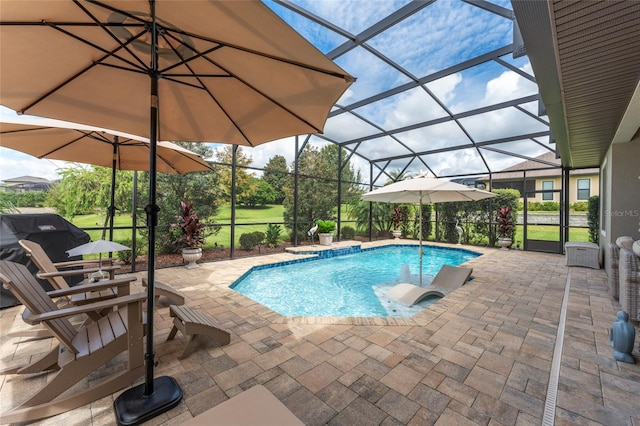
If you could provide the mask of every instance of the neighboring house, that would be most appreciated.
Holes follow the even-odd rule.
[[[485,183],[481,181],[476,178],[470,177],[466,177],[464,178],[458,178],[450,179],[450,181],[471,187],[473,187],[484,190],[486,189],[486,187]]]
[[[2,186],[5,191],[9,190],[15,192],[38,191],[46,191],[55,183],[44,178],[29,176],[23,176],[9,179],[2,181]]]
[[[560,159],[556,158],[555,152],[550,152],[537,157],[536,161],[528,160],[492,174],[492,189],[512,188],[519,190],[523,202],[525,187],[527,194],[527,200],[543,202],[550,201],[560,202],[560,195],[559,191],[562,187],[562,171],[560,167]],[[569,192],[568,197],[569,205],[581,201],[586,202],[591,196],[599,195],[599,168],[589,168],[569,171]],[[489,186],[489,176],[485,175],[477,179]],[[548,192],[533,192],[535,191],[550,191]]]

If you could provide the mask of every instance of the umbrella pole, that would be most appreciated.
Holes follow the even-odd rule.
[[[155,0],[149,0],[151,20],[151,61],[150,133],[149,204],[144,208],[147,214],[148,242],[147,328],[145,362],[146,371],[145,376],[145,383],[129,389],[121,394],[114,402],[114,409],[118,425],[136,425],[144,422],[178,405],[182,399],[183,393],[177,382],[172,377],[164,376],[154,379],[153,375],[155,354],[153,350],[154,287],[155,265],[155,230],[157,225],[159,208],[156,203],[157,135],[158,113],[158,73],[157,40],[158,35],[155,12]]]
[[[114,137],[113,153],[112,164],[111,187],[110,201],[109,212],[109,241],[113,241],[114,222],[115,210],[115,193],[116,177],[118,136]]]
[[[111,186],[110,189],[110,204],[107,210],[107,216],[103,228],[102,235],[101,239],[105,240],[106,229],[108,223],[109,225],[109,241],[113,241],[114,217],[116,208],[115,207],[115,188],[116,178],[117,156],[117,150],[118,136],[114,136],[112,160]]]

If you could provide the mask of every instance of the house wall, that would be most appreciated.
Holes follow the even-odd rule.
[[[578,200],[578,179],[590,179],[590,192],[589,196],[600,195],[600,176],[596,173],[592,174],[570,174],[569,181],[569,203],[573,204],[580,201],[588,202],[588,199],[582,200]],[[562,185],[562,181],[561,176],[545,176],[543,177],[527,177],[528,181],[534,180],[535,184],[535,190],[539,191],[543,190],[543,181],[552,181],[554,190],[560,189]],[[560,202],[560,193],[553,193],[553,200],[543,200],[543,193],[537,193],[526,200],[530,202],[538,202],[551,201]],[[505,180],[497,180],[494,181],[494,188],[499,186],[500,183],[509,182],[516,182],[521,183],[521,179]],[[524,202],[524,198],[522,196],[519,201]],[[484,181],[488,187],[489,181]]]
[[[552,181],[553,183],[553,189],[556,190],[561,189],[562,185],[561,177],[550,176],[545,177],[536,178],[535,182],[535,186],[536,190],[543,190],[543,182]],[[560,203],[560,193],[553,193],[553,200],[543,200],[543,193],[536,193],[534,198],[529,198],[528,201],[547,202],[552,201]]]
[[[602,182],[601,187],[600,218],[601,228],[600,244],[603,248],[608,242],[614,242],[619,236],[630,236],[636,239],[640,239],[640,134],[629,142],[612,144],[608,151],[601,167]]]
[[[569,203],[572,204],[578,202],[585,202],[589,200],[578,200],[578,179],[590,179],[590,197],[595,196],[600,194],[599,176],[594,174],[595,175],[590,175],[570,176],[569,185],[570,185],[569,192]]]
[[[583,201],[585,202],[588,200],[578,200],[578,179],[590,179],[590,196],[599,195],[600,191],[599,177],[596,173],[592,175],[570,175],[569,182],[569,203],[573,204],[579,201]],[[536,190],[543,190],[543,181],[553,181],[553,189],[560,189],[562,185],[561,177],[548,176],[550,177],[542,177],[536,178],[535,185]],[[560,193],[553,193],[553,200],[543,200],[543,193],[536,193],[534,198],[529,198],[528,201],[539,201],[537,202],[551,201],[560,202]]]

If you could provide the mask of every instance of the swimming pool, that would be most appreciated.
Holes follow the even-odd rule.
[[[231,285],[232,289],[284,316],[378,317],[410,317],[436,301],[438,297],[426,298],[418,304],[410,307],[385,298],[386,292],[398,282],[419,283],[419,268],[418,245],[394,245],[362,250],[356,253],[324,258],[301,259],[296,261],[262,266],[253,268]],[[470,250],[429,246],[423,247],[423,285],[428,285],[439,270],[445,264],[456,266],[481,255]]]

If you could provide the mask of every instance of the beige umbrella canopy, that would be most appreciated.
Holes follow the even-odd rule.
[[[119,170],[148,170],[150,145],[148,139],[115,131],[56,120],[44,119],[35,119],[29,120],[0,118],[0,146],[13,149],[40,158],[76,162],[112,168]],[[201,156],[176,144],[168,142],[157,142],[157,171],[167,173],[186,173],[200,171],[210,171],[211,167]]]
[[[150,145],[148,139],[120,132],[51,119],[17,119],[0,118],[0,146],[13,149],[34,156],[34,157],[83,163],[112,168],[112,175],[110,205],[108,209],[107,221],[109,221],[110,241],[113,237],[113,219],[115,212],[115,190],[116,170],[149,170]],[[157,171],[161,172],[182,174],[192,172],[212,170],[206,161],[199,155],[171,142],[157,142]]]
[[[260,1],[155,1],[158,29],[158,58],[157,62],[158,108],[157,140],[217,142],[252,146],[289,136],[321,132],[331,107],[354,80],[290,27]],[[98,2],[46,1],[2,2],[0,18],[1,76],[1,103],[19,113],[71,121],[146,136],[149,132],[151,35],[144,26],[151,20],[150,2],[146,0],[112,1]]]
[[[0,3],[0,76],[0,103],[20,113],[61,119],[150,137],[150,162],[149,203],[146,207],[149,241],[148,292],[147,311],[153,313],[154,285],[155,227],[159,208],[156,203],[156,144],[159,139],[168,140],[218,142],[252,146],[289,136],[322,132],[330,109],[354,80],[258,0],[236,1],[197,1],[181,0],[79,1],[5,1]],[[138,424],[176,406],[182,398],[182,391],[171,377],[153,378],[153,315],[148,315],[145,384],[120,394],[114,405],[118,424]],[[154,393],[155,381],[161,383]]]
[[[470,187],[443,179],[438,179],[426,176],[422,174],[414,178],[402,180],[382,187],[361,196],[362,201],[396,203],[406,203],[419,204],[420,208],[419,231],[420,242],[419,249],[420,263],[419,282],[422,286],[422,203],[429,203],[450,202],[467,201],[475,201],[495,197],[497,194],[475,188]]]

